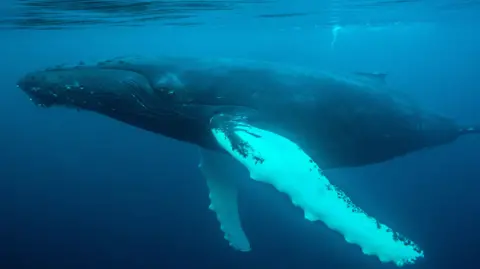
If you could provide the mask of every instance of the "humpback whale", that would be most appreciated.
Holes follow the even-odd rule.
[[[477,126],[463,126],[452,119],[422,108],[404,93],[385,89],[387,84],[365,78],[380,77],[384,81],[385,75],[358,73],[351,76],[341,76],[310,69],[273,63],[230,59],[209,59],[170,57],[147,58],[137,57],[120,57],[96,63],[54,67],[28,73],[18,80],[18,86],[37,106],[61,106],[92,111],[148,131],[199,146],[201,154],[199,168],[208,185],[211,209],[216,215],[226,239],[233,248],[244,252],[251,249],[248,238],[243,229],[238,211],[236,182],[232,180],[236,165],[248,170],[251,179],[269,184],[289,197],[293,204],[301,208],[308,221],[321,221],[329,228],[343,235],[347,242],[358,245],[364,254],[376,256],[382,262],[391,262],[399,266],[414,263],[424,255],[423,250],[414,242],[380,222],[355,205],[345,193],[323,174],[325,169],[360,166],[383,162],[419,150],[452,142],[462,135],[480,132]]]

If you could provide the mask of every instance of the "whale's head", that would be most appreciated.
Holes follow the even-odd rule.
[[[55,106],[64,106],[101,112],[105,109],[120,109],[126,105],[130,111],[135,105],[136,97],[148,95],[152,94],[152,89],[146,77],[141,74],[127,70],[105,69],[92,67],[82,68],[48,69],[46,70],[28,73],[19,80],[17,84],[31,99],[37,105],[46,107]],[[114,100],[118,103],[113,107],[110,103]]]
[[[177,139],[198,143],[202,143],[202,137],[199,133],[206,132],[209,116],[203,114],[202,110],[196,111],[197,106],[190,106],[187,112],[184,108],[189,96],[186,92],[182,83],[178,78],[174,69],[156,65],[129,64],[123,61],[98,63],[90,66],[84,65],[69,67],[52,68],[29,73],[20,78],[17,83],[18,87],[29,96],[32,101],[39,106],[46,107],[59,106],[96,112],[137,127]]]

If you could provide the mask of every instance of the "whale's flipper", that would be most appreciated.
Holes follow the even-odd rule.
[[[463,127],[459,129],[459,135],[474,134],[480,134],[480,124],[476,125],[475,125]]]
[[[209,196],[211,203],[209,208],[216,213],[221,229],[224,233],[225,238],[233,248],[242,251],[250,251],[250,243],[243,230],[241,224],[238,211],[237,196],[237,188],[234,176],[235,171],[235,167],[239,167],[236,161],[229,155],[218,153],[203,149],[200,149],[201,155],[201,160],[199,167],[206,180],[210,192]]]
[[[286,193],[291,199],[293,204],[303,209],[305,218],[311,221],[321,220],[330,228],[342,234],[347,242],[359,245],[364,253],[368,255],[375,255],[383,262],[392,262],[399,266],[415,263],[416,259],[423,256],[423,251],[418,248],[416,244],[400,235],[364,212],[353,204],[347,196],[338,188],[330,183],[316,164],[297,144],[284,137],[272,132],[252,126],[241,119],[236,120],[224,115],[220,115],[212,119],[212,133],[222,147],[249,170],[252,179],[273,185],[278,191]]]

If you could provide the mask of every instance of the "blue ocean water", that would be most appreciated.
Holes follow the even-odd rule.
[[[58,108],[44,109],[34,106],[16,86],[17,79],[27,72],[52,65],[101,59],[123,55],[172,55],[245,58],[276,61],[322,69],[345,71],[387,71],[389,85],[406,91],[424,106],[455,118],[464,123],[480,123],[480,33],[480,1],[373,1],[333,0],[316,3],[304,1],[102,1],[7,0],[0,3],[1,25],[0,130],[0,268],[11,269],[29,268],[68,269],[103,268],[276,268],[395,268],[390,264],[380,264],[376,258],[363,255],[357,246],[346,244],[342,237],[321,224],[305,221],[302,213],[284,196],[269,186],[248,180],[241,184],[239,203],[243,226],[250,239],[253,251],[246,253],[233,251],[224,239],[213,212],[208,209],[208,191],[198,169],[199,151],[193,146],[152,134],[92,113]],[[422,151],[384,163],[365,167],[327,171],[329,178],[344,189],[358,205],[391,227],[413,238],[425,250],[425,259],[410,267],[433,269],[446,268],[479,268],[480,242],[480,205],[478,198],[480,171],[480,137],[463,137],[452,144]]]

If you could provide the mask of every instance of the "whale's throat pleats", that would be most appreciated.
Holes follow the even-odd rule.
[[[381,262],[392,262],[399,266],[407,264],[413,264],[418,258],[423,257],[423,251],[414,243],[375,219],[356,206],[341,190],[329,182],[315,162],[295,143],[275,133],[262,129],[257,128],[244,122],[229,121],[225,124],[215,124],[212,128],[212,133],[223,149],[249,170],[252,179],[273,185],[279,191],[285,193],[289,196],[293,204],[301,208],[304,212],[305,218],[311,221],[319,220],[325,223],[329,228],[342,234],[347,242],[360,246],[364,254],[377,256]]]

